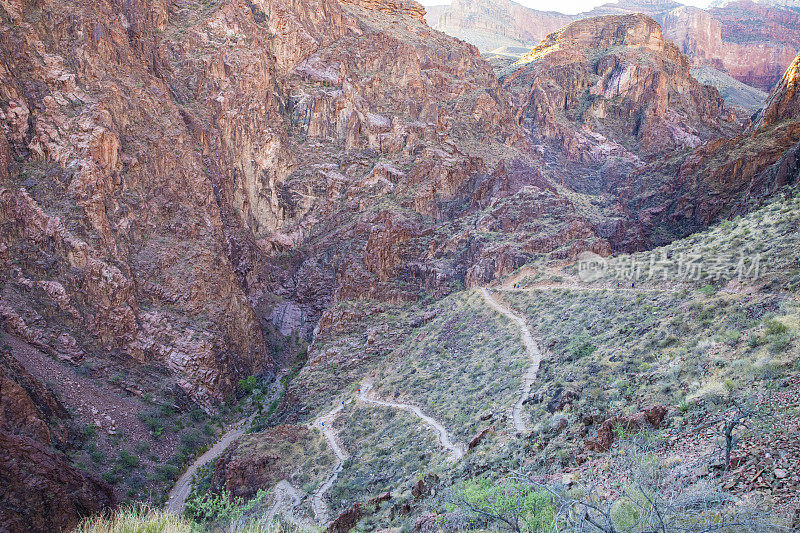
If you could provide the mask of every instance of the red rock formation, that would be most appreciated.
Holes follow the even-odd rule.
[[[437,6],[429,8],[427,18],[429,24],[434,28],[474,44],[484,53],[500,47],[531,47],[536,45],[542,38],[572,21],[574,17],[553,12],[542,12],[527,8],[518,3],[506,0],[454,0],[447,6]]]
[[[800,95],[798,91],[800,87],[800,55],[798,55],[789,66],[783,75],[780,81],[770,95],[762,110],[754,121],[750,129],[754,131],[774,124],[782,120],[796,118],[800,112]]]
[[[667,408],[663,406],[656,406],[643,410],[631,416],[616,416],[608,419],[603,422],[598,429],[597,436],[587,440],[584,444],[584,449],[588,451],[606,452],[610,449],[616,436],[616,432],[621,429],[627,432],[636,431],[649,427],[652,428],[658,428],[667,412]]]
[[[632,211],[638,213],[643,233],[649,235],[656,227],[663,236],[681,237],[693,231],[707,226],[722,217],[745,213],[784,186],[796,182],[799,168],[797,153],[800,140],[800,123],[798,119],[797,58],[771,94],[764,109],[745,132],[733,137],[707,143],[683,157],[653,163],[628,179],[621,179],[614,189]]]
[[[587,12],[573,15],[533,10],[513,2],[500,2],[485,0],[457,0],[448,5],[428,9],[428,22],[435,28],[475,44],[485,53],[499,47],[508,47],[512,53],[533,47],[548,34],[576,20],[602,15],[641,13],[649,15],[663,26],[665,36],[679,46],[680,50],[690,58],[694,66],[707,65],[726,72],[738,80],[767,91],[774,85],[800,48],[800,34],[797,13],[783,6],[744,1],[730,2],[706,10],[685,6],[670,0],[660,1],[625,0],[604,5]]]
[[[54,453],[44,444],[30,437],[10,434],[0,431],[0,494],[3,504],[0,510],[0,519],[7,531],[52,531],[67,530],[76,525],[80,518],[101,512],[113,503],[111,487],[99,479],[75,468],[65,456]]]
[[[219,457],[212,481],[212,490],[226,489],[231,495],[247,499],[253,497],[259,489],[274,487],[279,481],[290,478],[296,471],[298,465],[291,463],[286,455],[278,451],[287,447],[299,449],[309,446],[311,433],[307,426],[281,425],[244,437],[231,446]],[[305,454],[310,456],[311,450],[307,449]]]
[[[357,524],[364,513],[361,505],[357,502],[347,509],[338,515],[329,525],[327,529],[327,533],[346,533],[352,530]]]
[[[485,439],[487,435],[494,432],[494,426],[489,426],[480,431],[476,436],[472,438],[468,444],[468,450],[471,450],[475,448]]]
[[[72,438],[68,429],[70,422],[68,413],[53,395],[24,370],[7,351],[0,351],[0,497],[3,503],[0,507],[0,519],[6,531],[50,531],[65,530],[74,526],[82,517],[102,511],[113,503],[113,494],[110,486],[97,478],[74,467],[66,454],[51,447],[51,443],[63,450]]]
[[[107,15],[117,9],[104,2],[70,7],[47,2],[36,5],[43,15],[32,22],[24,16],[32,7],[22,1],[3,23],[0,114],[11,154],[11,178],[5,179],[0,192],[0,224],[10,229],[0,233],[0,241],[18,260],[18,273],[3,280],[9,289],[27,292],[21,283],[60,284],[68,301],[28,301],[52,322],[52,330],[64,327],[87,352],[120,354],[138,363],[153,360],[173,371],[179,384],[199,403],[209,409],[231,391],[238,378],[265,370],[262,334],[228,258],[219,207],[215,201],[213,185],[194,146],[185,118],[172,98],[180,99],[179,91],[164,80],[166,66],[159,61],[152,35],[165,32],[170,22],[163,4],[126,3],[121,17]],[[53,304],[77,311],[68,324],[44,310]],[[36,250],[47,250],[47,268],[41,268]],[[43,341],[57,348],[61,330]]]
[[[716,90],[698,83],[689,73],[689,61],[675,45],[664,39],[659,24],[645,15],[602,16],[578,21],[547,37],[542,43],[520,59],[520,66],[504,79],[504,85],[515,94],[525,109],[525,116],[535,138],[553,141],[570,160],[592,164],[604,164],[612,157],[621,158],[634,168],[653,156],[678,149],[693,148],[710,138],[721,134],[733,127],[733,117],[726,113],[723,102]]]
[[[414,0],[339,0],[344,4],[350,4],[391,15],[409,16],[420,21],[424,21],[426,12],[424,7]]]

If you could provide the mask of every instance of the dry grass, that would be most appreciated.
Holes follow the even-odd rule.
[[[176,515],[163,510],[151,508],[146,506],[136,506],[138,507],[122,508],[105,517],[101,516],[96,516],[83,520],[72,533],[191,533],[195,530],[192,523]]]
[[[202,533],[210,530],[192,521],[164,510],[143,505],[141,506],[123,507],[106,516],[96,516],[85,519],[74,529],[72,533]],[[293,533],[300,530],[289,526],[276,524],[263,524],[257,521],[228,524],[226,527],[216,530],[232,533]]]
[[[488,424],[479,420],[482,414],[491,412],[497,414],[505,413],[516,400],[522,377],[530,363],[516,325],[490,308],[477,291],[464,291],[452,295],[434,305],[438,315],[427,324],[415,330],[396,351],[389,363],[381,368],[375,385],[380,397],[395,401],[402,401],[419,405],[425,413],[436,419],[460,440],[467,440]]]

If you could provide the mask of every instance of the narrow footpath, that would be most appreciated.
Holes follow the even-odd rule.
[[[167,510],[177,514],[181,514],[185,511],[186,501],[190,492],[192,482],[198,469],[209,462],[219,457],[234,441],[243,436],[258,413],[254,411],[250,416],[232,425],[220,438],[215,444],[193,462],[179,478],[169,493],[166,503]],[[275,387],[263,405],[268,406],[281,394],[283,387],[281,380],[282,375],[279,374],[275,381]]]
[[[519,316],[499,301],[485,288],[480,288],[481,294],[488,305],[517,324],[520,330],[527,353],[531,363],[523,377],[523,381],[518,398],[512,409],[512,421],[516,432],[521,433],[526,432],[526,426],[522,416],[523,401],[530,396],[531,389],[537,375],[542,358],[541,352],[530,331],[524,318]]]
[[[359,394],[358,399],[364,402],[376,405],[409,411],[414,414],[434,430],[442,447],[450,452],[450,457],[453,462],[457,461],[465,455],[467,449],[465,444],[457,442],[453,442],[444,426],[431,417],[422,412],[420,408],[416,406],[408,404],[391,402],[374,398],[370,393],[372,389],[372,382],[366,381],[362,386]]]
[[[321,433],[334,453],[337,459],[336,465],[332,473],[313,495],[311,502],[313,513],[318,524],[327,525],[330,521],[330,510],[325,500],[325,496],[332,487],[343,468],[343,464],[349,455],[346,452],[339,444],[332,426],[333,421],[343,409],[344,404],[342,403],[330,412],[318,418],[313,422],[312,426],[318,429]]]

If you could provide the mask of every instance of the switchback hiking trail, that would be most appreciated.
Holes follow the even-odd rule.
[[[324,498],[326,494],[334,484],[339,474],[342,470],[344,461],[349,457],[347,453],[339,444],[332,426],[333,421],[343,409],[344,402],[330,412],[316,419],[311,425],[320,431],[337,458],[337,462],[333,472],[312,496],[311,505],[316,520],[318,524],[327,525],[330,521],[330,510]]]
[[[510,309],[502,304],[485,288],[481,288],[480,290],[483,297],[487,304],[492,308],[517,324],[521,332],[523,342],[527,353],[531,363],[523,377],[523,383],[520,391],[519,396],[512,409],[512,420],[515,430],[520,433],[524,432],[526,428],[522,415],[523,402],[529,397],[532,386],[536,378],[542,357],[541,352],[538,346],[530,332],[525,319],[516,314]]]
[[[414,414],[434,430],[442,447],[446,449],[450,452],[451,459],[454,463],[466,454],[466,446],[462,443],[452,441],[446,429],[441,424],[431,417],[427,415],[417,406],[409,404],[391,402],[374,398],[369,394],[372,389],[372,383],[368,381],[363,384],[359,393],[358,399],[367,403],[392,408],[405,410]]]
[[[304,495],[287,480],[284,479],[277,483],[273,490],[274,496],[274,502],[262,519],[262,524],[272,524],[275,517],[279,516],[302,531],[309,529],[313,530],[314,524],[304,517],[300,517],[295,513],[295,509],[301,505]]]

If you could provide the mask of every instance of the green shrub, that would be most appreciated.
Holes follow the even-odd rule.
[[[791,344],[792,339],[789,334],[780,334],[782,335],[769,336],[769,347],[771,351],[775,353],[782,352],[787,350]]]
[[[93,443],[88,447],[88,452],[90,457],[93,462],[98,463],[103,463],[106,459],[106,454],[101,450]]]
[[[714,295],[717,291],[717,289],[712,285],[708,284],[698,289],[698,292],[700,292],[705,295],[708,296]]]
[[[479,477],[465,481],[452,503],[476,519],[487,517],[499,524],[522,532],[529,533],[549,530],[555,515],[555,507],[552,498],[547,492],[534,490],[532,486],[525,482],[512,479],[505,479],[494,481],[486,477]]]
[[[258,383],[256,377],[251,375],[238,381],[238,387],[241,392],[245,395],[252,393]]]
[[[766,335],[780,335],[784,334],[788,332],[788,327],[781,322],[773,319],[765,322],[766,330]]]
[[[118,461],[117,461],[120,466],[126,470],[129,470],[139,465],[139,457],[125,450],[121,450],[119,453]]]
[[[92,439],[96,438],[97,434],[97,426],[93,423],[89,423],[84,426],[82,432],[84,437],[88,439]]]
[[[204,521],[218,523],[229,523],[239,521],[251,511],[258,507],[271,492],[260,489],[254,498],[248,501],[238,497],[232,497],[227,490],[219,493],[209,492],[197,493],[187,501],[185,514],[189,517],[199,521]]]

